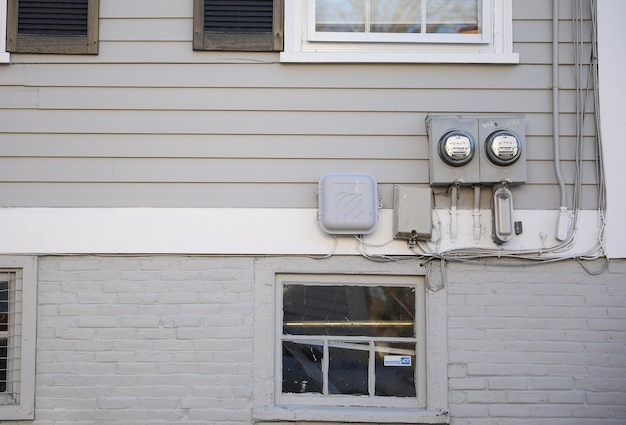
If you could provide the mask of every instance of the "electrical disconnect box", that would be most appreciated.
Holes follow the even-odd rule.
[[[523,115],[429,115],[426,120],[429,143],[429,173],[431,186],[458,184],[491,184],[505,181],[509,184],[525,183],[526,179],[525,121]]]
[[[393,236],[397,239],[422,240],[430,240],[432,236],[432,192],[430,188],[425,188],[406,186],[394,186],[393,230]]]

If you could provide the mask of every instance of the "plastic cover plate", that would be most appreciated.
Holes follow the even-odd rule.
[[[367,234],[372,232],[376,227],[378,219],[378,205],[377,184],[374,178],[367,174],[330,173],[322,176],[318,184],[318,200],[319,204],[318,219],[322,230],[330,234]]]

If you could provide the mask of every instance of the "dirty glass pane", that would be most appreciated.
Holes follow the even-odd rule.
[[[421,1],[417,0],[316,0],[316,31],[325,32],[376,32],[397,33],[420,32],[421,14]]]
[[[416,397],[415,372],[416,363],[415,348],[415,344],[392,343],[377,343],[377,355],[375,361],[376,380],[375,391],[375,396]]]
[[[350,344],[358,349],[349,348],[349,344],[341,343],[334,346],[329,347],[329,394],[336,394],[361,395],[368,395],[368,361],[369,357],[368,344]]]
[[[478,33],[479,27],[479,0],[428,0],[427,24],[426,33],[454,33],[473,34]]]
[[[289,393],[306,393],[308,392],[321,393],[323,388],[322,365],[322,359],[323,353],[321,345],[310,345],[306,343],[287,342],[283,342],[282,359],[282,392]]]
[[[415,296],[414,287],[356,286],[345,285],[337,286],[324,286],[293,284],[283,285],[283,335],[322,335],[345,336],[396,337],[415,337]]]
[[[421,29],[421,2],[414,0],[370,0],[370,32],[393,33],[419,33]]]
[[[367,0],[316,0],[316,31],[327,32],[366,32],[366,12]]]

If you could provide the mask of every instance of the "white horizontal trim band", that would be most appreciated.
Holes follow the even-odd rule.
[[[331,236],[322,231],[317,221],[317,209],[250,209],[236,208],[214,209],[192,208],[0,208],[0,254],[70,254],[77,253],[152,254],[160,253],[246,255],[326,255],[331,254],[360,255],[360,246],[352,235]],[[553,237],[558,211],[515,210],[515,219],[523,222],[524,232],[505,245],[503,249],[538,249],[542,247],[542,231],[546,234],[544,246],[557,244]],[[491,210],[481,210],[482,237],[478,245],[472,241],[473,221],[472,210],[458,210],[458,238],[455,243],[447,240],[447,220],[450,215],[447,210],[439,210],[434,216],[440,221],[443,237],[439,250],[472,247],[496,247],[491,240]],[[405,240],[392,240],[393,214],[392,209],[381,209],[377,230],[365,237],[367,254],[413,255]],[[575,249],[584,252],[596,242],[598,225],[595,211],[581,211]]]

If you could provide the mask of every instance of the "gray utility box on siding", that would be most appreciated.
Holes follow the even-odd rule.
[[[527,177],[526,165],[525,119],[524,115],[429,115],[426,120],[429,143],[429,167],[430,185],[435,186],[458,184],[466,185],[481,184],[492,184],[504,181],[510,184],[520,184],[525,182]]]

